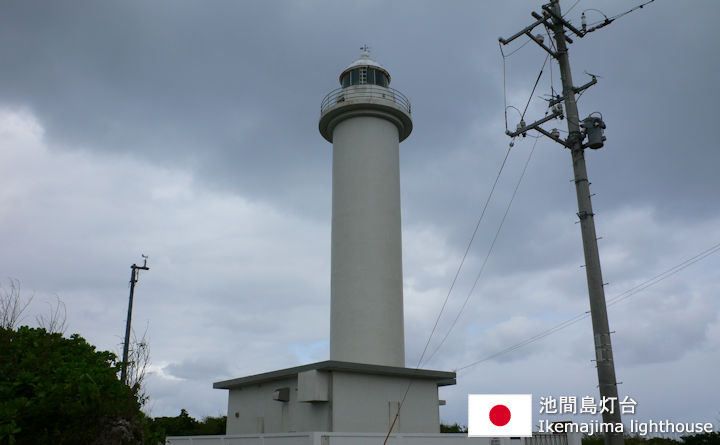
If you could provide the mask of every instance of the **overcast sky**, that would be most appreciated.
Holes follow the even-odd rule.
[[[319,105],[323,97],[338,86],[338,74],[369,44],[373,57],[391,71],[393,86],[412,100],[414,133],[400,145],[407,366],[416,365],[508,147],[504,133],[503,62],[496,37],[514,34],[532,21],[530,11],[539,10],[540,1],[0,1],[0,279],[21,281],[23,296],[35,296],[24,322],[33,324],[57,295],[68,308],[68,334],[77,332],[100,348],[121,352],[131,264],[149,254],[151,270],[140,275],[133,316],[136,332],[147,329],[152,359],[147,410],[153,416],[176,415],[185,407],[194,416],[226,414],[227,391],[212,389],[212,382],[329,359],[331,145],[318,134]],[[580,97],[580,117],[600,111],[607,125],[605,148],[587,153],[608,300],[720,243],[720,2],[658,0],[569,46],[576,86],[590,79],[584,72],[599,74],[599,82]],[[489,260],[455,328],[424,368],[458,370],[589,310],[570,153],[548,139],[539,139]],[[636,419],[720,422],[720,253],[704,259],[608,308],[621,395],[638,401]],[[448,405],[441,408],[441,419],[466,424],[467,393],[598,394],[589,318],[511,352],[458,371],[458,385],[440,390]],[[432,351],[446,333],[475,280],[536,139],[517,140],[429,349]],[[546,54],[532,42],[506,59],[507,104],[523,110]],[[545,116],[543,96],[561,87],[556,64],[546,67],[525,118],[530,122]],[[641,1],[582,0],[566,16],[577,25],[584,9],[601,9],[608,16],[620,14]],[[508,109],[511,128],[519,121],[519,113]],[[597,10],[587,11],[589,22],[603,19]],[[528,39],[520,38],[504,50],[508,54]],[[565,120],[544,127],[566,129]]]

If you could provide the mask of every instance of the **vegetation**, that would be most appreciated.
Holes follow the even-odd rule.
[[[173,417],[158,417],[147,420],[148,443],[152,443],[163,442],[167,436],[204,435],[224,435],[226,431],[226,426],[227,420],[226,416],[218,417],[205,417],[199,421],[190,416],[186,410],[182,409],[179,416]]]
[[[457,422],[453,424],[445,424],[441,423],[440,426],[440,432],[443,433],[467,433],[467,427],[462,425],[459,425]]]
[[[0,327],[0,443],[17,444],[53,443],[57,444],[78,443],[92,444],[105,434],[103,430],[117,428],[118,421],[122,424],[129,439],[142,439],[141,421],[142,415],[136,391],[121,383],[117,376],[119,365],[116,355],[107,351],[99,351],[76,334],[67,339],[59,333],[49,333],[44,329],[24,326],[14,330]]]

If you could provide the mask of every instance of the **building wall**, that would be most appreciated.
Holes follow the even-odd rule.
[[[402,269],[398,129],[394,123],[382,117],[383,113],[365,109],[363,116],[350,114],[335,127],[333,133],[333,178],[331,256],[331,313],[330,358],[334,360],[405,367],[404,346]]]
[[[332,383],[332,431],[341,432],[387,432],[397,411],[398,403],[402,400],[409,382],[409,378],[334,372]],[[434,381],[415,380],[402,407],[400,415],[392,432],[405,433],[439,433],[439,405],[437,385]]]
[[[299,402],[298,397],[298,378],[294,378],[247,386],[229,390],[227,434],[245,434],[308,431],[330,431],[330,414],[328,402]],[[284,402],[273,400],[273,394],[275,390],[284,387],[290,387],[290,402]]]
[[[310,371],[302,374],[301,380],[296,377],[245,386],[229,390],[227,434],[285,433],[307,431],[353,432],[368,433],[387,432],[408,386],[409,378],[335,371],[328,373]],[[399,433],[439,433],[439,409],[437,383],[432,381],[418,379],[413,382],[393,431]],[[273,393],[282,386],[290,389],[288,402],[273,400]],[[298,389],[298,381],[303,387]]]
[[[256,445],[261,443],[265,445],[377,445],[383,443],[386,434],[358,433],[309,432],[293,434],[266,434],[262,435],[206,436],[167,437],[166,445]],[[534,433],[532,438],[517,438],[503,437],[499,438],[481,437],[469,437],[465,434],[407,434],[391,434],[390,444],[396,445],[581,445],[582,433],[553,434],[541,433]]]

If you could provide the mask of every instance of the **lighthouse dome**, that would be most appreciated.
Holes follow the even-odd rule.
[[[339,79],[342,86],[347,87],[354,85],[359,85],[368,84],[388,87],[390,82],[390,74],[382,65],[370,57],[367,47],[364,47],[362,55],[356,60],[346,67],[340,75]]]

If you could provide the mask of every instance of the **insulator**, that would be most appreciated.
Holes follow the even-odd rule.
[[[551,133],[552,136],[556,138],[559,138],[560,133],[558,129],[557,128],[553,128],[550,133]]]
[[[581,15],[581,23],[582,31],[585,32],[587,28],[587,22],[585,13],[583,12]]]

